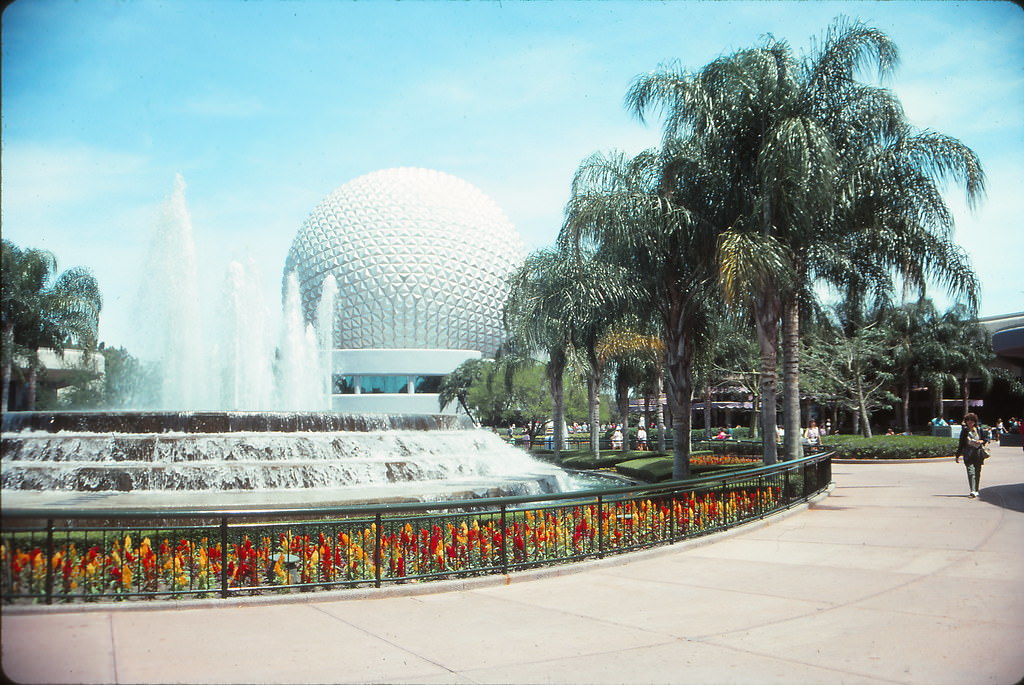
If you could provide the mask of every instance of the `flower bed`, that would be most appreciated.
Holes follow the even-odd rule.
[[[624,461],[616,465],[616,469],[620,474],[647,482],[658,482],[666,480],[672,477],[673,459],[672,455],[661,455]],[[761,457],[738,455],[714,454],[704,452],[691,455],[690,466],[693,473],[698,476],[705,476],[720,470],[727,470],[761,465]]]
[[[442,504],[396,505],[367,516],[354,513],[365,508],[349,507],[342,517],[310,521],[252,523],[222,519],[220,526],[124,527],[55,526],[13,529],[5,512],[0,568],[3,601],[88,601],[135,598],[224,596],[398,583],[499,573],[613,554],[702,535],[767,515],[826,487],[830,473],[827,459],[817,458],[702,483],[626,487],[599,493],[554,495]]]

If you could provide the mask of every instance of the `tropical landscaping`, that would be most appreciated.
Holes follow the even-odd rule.
[[[1007,384],[1020,395],[1020,382],[987,368],[992,348],[976,318],[979,285],[965,252],[952,238],[953,222],[944,191],[958,185],[971,206],[984,196],[985,176],[978,155],[952,136],[912,126],[893,92],[875,83],[894,74],[899,49],[887,35],[861,22],[839,18],[804,55],[772,37],[694,69],[663,68],[637,77],[624,94],[627,109],[641,121],[660,120],[663,138],[659,147],[631,156],[617,151],[597,152],[579,163],[566,206],[565,219],[555,245],[532,253],[513,277],[505,317],[509,340],[504,357],[475,366],[489,388],[524,366],[542,365],[551,399],[552,441],[556,458],[566,448],[566,425],[602,426],[602,403],[624,431],[641,415],[630,409],[630,398],[643,398],[645,426],[658,426],[657,434],[691,435],[695,403],[703,404],[706,438],[715,423],[712,397],[733,395],[750,404],[745,413],[766,465],[802,455],[802,430],[811,416],[870,439],[883,412],[895,433],[920,431],[929,417],[912,418],[911,394],[925,392],[934,417],[945,414],[945,394],[960,396],[966,414],[972,378]],[[673,441],[672,478],[690,477],[696,465],[693,440]],[[526,417],[511,398],[501,412],[478,413],[489,425],[528,424],[534,440],[536,417]],[[588,410],[582,417],[565,399],[579,387],[586,387]],[[446,384],[443,398],[475,390],[455,373]],[[933,288],[958,304],[939,312],[929,296]],[[587,432],[593,457],[600,455],[598,430]]]
[[[458,406],[483,424],[504,430],[514,423],[533,445],[550,437],[556,454],[568,448],[566,425],[621,426],[626,433],[642,421],[651,431],[651,449],[668,450],[667,436],[741,426],[747,440],[758,441],[766,464],[802,454],[801,433],[812,417],[838,431],[870,437],[876,432],[920,433],[929,417],[965,414],[974,395],[994,387],[1007,397],[1024,398],[1021,380],[992,367],[989,334],[977,323],[978,283],[966,254],[954,240],[946,192],[952,186],[974,205],[984,196],[985,175],[976,153],[946,133],[914,128],[895,94],[881,85],[898,65],[898,48],[887,35],[861,22],[839,18],[804,53],[771,37],[703,65],[671,66],[640,75],[624,91],[626,109],[642,124],[660,125],[661,145],[634,155],[608,149],[582,159],[566,196],[565,218],[554,244],[532,253],[511,277],[504,319],[508,341],[496,359],[471,360],[448,376],[441,389],[441,406]],[[99,285],[85,266],[60,271],[52,254],[3,241],[3,403],[6,411],[13,376],[22,388],[18,408],[120,408],[134,406],[153,372],[125,350],[102,346],[96,332],[102,301]],[[36,394],[47,353],[77,352],[81,367],[60,394]],[[692,474],[695,441],[673,441],[673,476]],[[587,430],[588,450],[598,455],[603,434]],[[943,311],[932,302],[933,293],[957,302]],[[102,379],[89,356],[103,357]]]
[[[980,287],[965,253],[955,241],[945,190],[953,184],[973,205],[984,195],[985,177],[978,155],[953,137],[911,125],[894,93],[874,82],[893,74],[899,54],[890,37],[860,22],[838,19],[805,54],[771,37],[697,68],[665,67],[637,77],[625,92],[626,109],[642,123],[658,121],[661,144],[633,156],[611,149],[582,159],[567,194],[565,216],[554,244],[530,254],[511,276],[503,318],[507,341],[495,359],[471,359],[443,379],[439,408],[454,406],[540,456],[573,471],[613,471],[630,483],[620,490],[428,505],[313,510],[263,522],[211,512],[142,512],[130,528],[81,528],[25,519],[0,545],[5,599],[38,601],[165,596],[192,597],[363,586],[498,573],[601,556],[699,536],[764,517],[823,492],[831,479],[830,460],[947,457],[955,450],[953,439],[921,435],[928,417],[913,406],[924,397],[925,414],[942,418],[951,394],[966,414],[973,389],[999,383],[1024,398],[1020,381],[990,368],[991,342],[976,321]],[[97,282],[84,267],[59,272],[53,255],[3,242],[3,410],[12,374],[24,374],[25,409],[48,402],[66,409],[126,406],[147,372],[126,351],[102,349],[96,334],[102,300]],[[101,387],[91,386],[87,366],[76,392],[37,398],[42,349],[61,355],[72,349],[103,356],[107,370]],[[811,419],[831,427],[825,436],[802,439]],[[957,303],[941,312],[931,298],[933,289]]]

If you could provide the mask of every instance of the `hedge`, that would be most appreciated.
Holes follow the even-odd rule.
[[[834,435],[826,437],[823,441],[824,448],[835,451],[833,459],[855,459],[874,460],[931,458],[954,456],[958,440],[943,437],[895,435],[891,436],[876,436],[869,438],[852,435]]]

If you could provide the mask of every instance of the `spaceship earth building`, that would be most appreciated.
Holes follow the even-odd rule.
[[[501,315],[507,274],[521,263],[525,250],[517,231],[494,202],[470,183],[443,172],[417,168],[393,168],[367,174],[338,187],[315,208],[297,233],[285,264],[285,275],[296,273],[306,320],[315,321],[326,277],[333,276],[338,288],[331,327],[334,409],[370,411],[437,411],[436,387],[441,377],[467,358],[493,355],[502,341]]]

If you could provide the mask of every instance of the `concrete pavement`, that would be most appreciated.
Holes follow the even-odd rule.
[[[806,508],[770,522],[701,541],[541,574],[421,587],[431,593],[408,596],[402,588],[386,592],[316,594],[285,601],[169,603],[133,610],[106,607],[48,610],[2,609],[2,656],[5,676],[23,683],[839,683],[1016,684],[1024,675],[1024,452],[1019,448],[997,448],[983,470],[981,500],[968,499],[965,469],[952,461],[834,464],[835,491]]]

